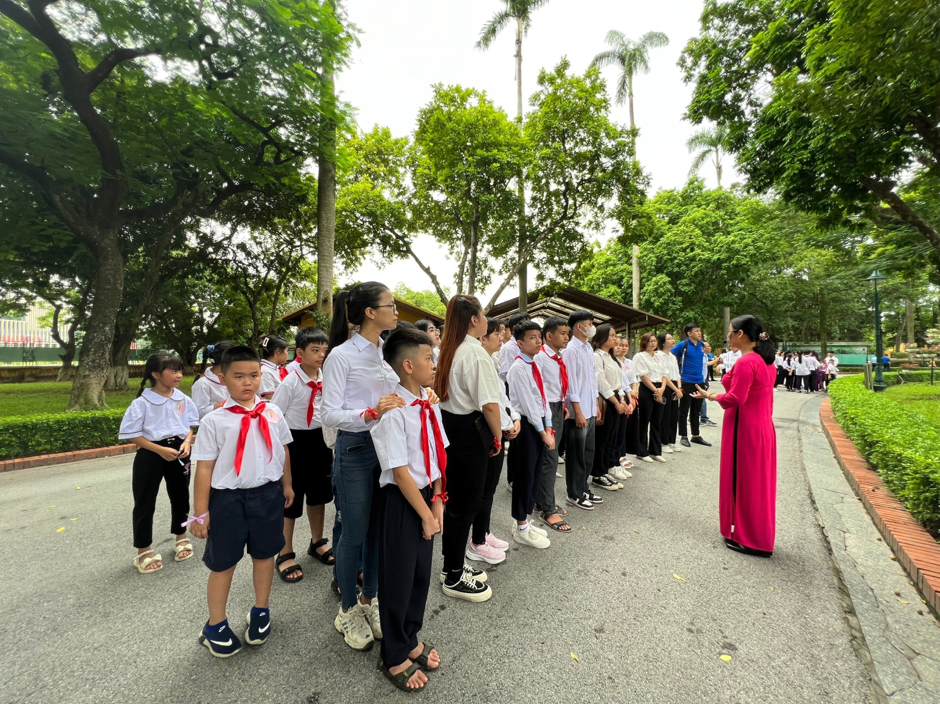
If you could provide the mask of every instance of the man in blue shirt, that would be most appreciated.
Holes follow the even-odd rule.
[[[704,386],[707,361],[700,325],[696,323],[687,323],[684,328],[685,341],[671,347],[671,353],[677,357],[683,393],[680,403],[679,422],[680,441],[683,446],[690,447],[692,443],[707,446],[712,446],[700,436],[699,431],[702,398],[692,398],[697,385]],[[690,412],[692,436],[691,443],[688,436]]]

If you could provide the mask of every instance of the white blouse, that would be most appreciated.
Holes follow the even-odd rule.
[[[594,353],[595,368],[598,390],[599,394],[606,399],[612,398],[616,392],[620,390],[623,382],[622,375],[622,370],[614,359],[607,352],[597,349]]]
[[[676,356],[669,352],[665,352],[661,350],[656,350],[655,356],[666,371],[665,375],[674,382],[680,381],[680,375]]]
[[[633,360],[636,374],[638,380],[645,376],[654,384],[661,383],[663,377],[668,376],[668,372],[657,357],[644,352],[640,352],[635,355]]]
[[[205,370],[204,374],[193,383],[192,390],[192,400],[196,404],[200,419],[213,410],[217,403],[226,401],[229,397],[228,390],[219,377],[210,368]]]
[[[125,440],[142,437],[152,443],[172,437],[184,438],[189,434],[191,427],[199,425],[199,415],[195,403],[177,388],[170,397],[161,396],[148,387],[139,397],[135,398],[127,409],[122,420],[119,431],[119,439]]]

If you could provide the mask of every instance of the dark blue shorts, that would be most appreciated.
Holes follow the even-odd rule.
[[[285,545],[283,533],[284,509],[284,494],[281,482],[270,482],[258,487],[247,489],[212,489],[209,498],[209,531],[203,561],[211,571],[222,572],[234,567],[243,558],[246,546],[249,555],[255,559],[266,559],[276,556]]]

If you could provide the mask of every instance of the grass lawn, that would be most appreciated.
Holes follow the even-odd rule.
[[[0,417],[9,417],[42,413],[58,413],[65,412],[71,390],[72,382],[36,382],[34,383],[0,384]],[[126,408],[136,396],[140,381],[139,379],[130,379],[128,390],[119,392],[107,392],[106,401],[109,408],[116,409]],[[194,378],[184,378],[180,386],[181,390],[189,396]]]
[[[928,419],[934,428],[940,429],[940,378],[935,386],[928,383],[908,383],[888,387],[885,392],[890,397],[897,402],[906,404],[911,409]]]

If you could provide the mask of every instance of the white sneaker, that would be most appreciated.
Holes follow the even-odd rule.
[[[556,478],[563,478],[563,475],[561,473],[556,471]]]
[[[334,626],[338,632],[344,635],[344,639],[347,645],[355,650],[366,651],[371,649],[375,643],[373,633],[363,613],[358,604],[347,612],[343,612],[341,605],[339,612],[334,622]]]
[[[673,442],[670,446],[672,449],[672,451],[678,453],[683,451],[682,447],[681,446],[674,443]]]
[[[666,463],[666,460],[660,455],[656,455],[658,456],[652,456],[652,460],[658,462],[662,463]]]
[[[606,474],[605,476],[613,483],[615,484],[618,489],[623,489],[624,485],[615,477],[610,474]]]
[[[564,456],[559,456],[558,459],[558,464],[565,464],[565,460]]]
[[[469,560],[480,561],[493,565],[499,564],[505,560],[506,556],[504,552],[486,543],[480,545],[476,545],[470,542],[466,550],[465,555]]]
[[[608,476],[618,481],[622,479],[620,475],[620,466],[614,467],[609,468],[607,475]]]
[[[512,536],[514,541],[522,545],[528,546],[540,549],[544,549],[550,547],[550,542],[548,538],[533,531],[530,524],[529,529],[521,533],[516,526]]]
[[[633,477],[632,473],[625,469],[622,469],[622,473],[625,479],[628,479]]]
[[[371,630],[375,640],[381,640],[383,636],[380,619],[378,598],[377,596],[372,599],[371,604],[367,605],[360,602],[359,607],[363,614]]]
[[[670,445],[663,445],[662,447],[662,451],[667,454],[670,454],[674,452],[674,451]]]
[[[536,526],[531,518],[528,519],[529,529],[534,531],[538,534],[546,538],[548,534],[546,530],[540,527]]]

